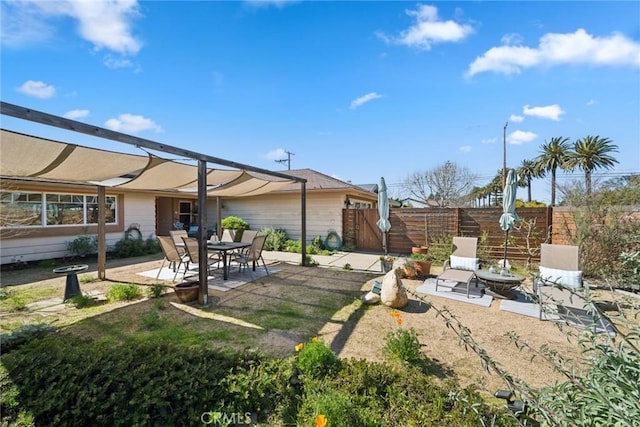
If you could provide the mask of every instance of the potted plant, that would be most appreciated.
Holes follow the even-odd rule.
[[[414,261],[410,259],[407,259],[407,260],[403,266],[404,277],[408,279],[415,279],[417,274],[416,270],[416,266]]]
[[[417,276],[426,276],[430,275],[430,271],[433,260],[431,256],[426,253],[412,253],[409,258],[410,260],[414,262]]]
[[[380,256],[380,259],[382,272],[386,273],[392,270],[393,269],[393,265],[396,258],[392,256],[386,255],[382,255],[384,256]]]

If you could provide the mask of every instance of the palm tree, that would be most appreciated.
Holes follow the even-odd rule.
[[[587,203],[590,199],[592,190],[591,185],[592,171],[599,168],[611,168],[619,161],[608,153],[619,151],[617,145],[614,145],[610,139],[597,136],[588,135],[581,139],[577,140],[574,144],[573,152],[570,153],[567,163],[567,167],[571,169],[578,168],[584,171],[585,177],[585,183],[586,197]]]
[[[532,200],[531,193],[531,182],[532,178],[541,178],[545,176],[545,171],[538,168],[535,161],[531,160],[523,159],[521,164],[517,171],[518,176],[526,182],[528,201],[529,204]]]
[[[553,137],[549,143],[544,143],[541,147],[541,152],[536,161],[537,169],[545,173],[548,171],[551,173],[551,206],[555,206],[556,184],[556,171],[558,168],[565,169],[567,168],[566,164],[569,157],[569,153],[571,148],[567,137]]]

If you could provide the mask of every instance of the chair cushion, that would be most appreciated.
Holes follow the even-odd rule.
[[[463,257],[451,255],[450,258],[450,266],[452,269],[456,269],[474,271],[478,269],[479,262],[479,258]]]
[[[540,279],[549,284],[557,284],[568,288],[577,289],[582,287],[582,271],[577,271],[557,269],[541,266],[539,267]]]

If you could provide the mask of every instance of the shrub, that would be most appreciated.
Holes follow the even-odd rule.
[[[76,295],[65,302],[65,303],[74,307],[80,309],[96,305],[97,301],[95,298],[87,295]]]
[[[51,333],[56,331],[57,327],[46,324],[31,324],[29,325],[23,325],[8,334],[0,334],[0,346],[2,349],[2,353],[4,354],[19,348],[35,339],[41,339]]]
[[[147,288],[147,296],[150,298],[159,298],[164,294],[167,289],[168,288],[164,285],[160,284],[154,284]]]
[[[298,353],[298,358],[297,365],[304,374],[311,377],[318,377],[328,375],[336,370],[338,366],[338,359],[334,352],[320,339],[315,337],[305,344],[299,344],[301,347]]]
[[[124,239],[120,240],[114,245],[113,252],[116,257],[121,258],[126,258],[158,253],[160,249],[156,239],[148,238],[146,240],[136,239]]]
[[[155,308],[151,310],[141,314],[141,319],[146,329],[152,330],[157,329],[163,326],[167,322],[160,317],[158,312]]]
[[[246,230],[250,228],[248,223],[243,219],[239,217],[235,216],[228,216],[221,221],[221,225],[223,229],[238,230]]]
[[[283,250],[288,239],[286,233],[285,229],[265,228],[260,231],[261,235],[266,233],[267,236],[264,247],[264,250],[273,251],[279,251]]]
[[[85,236],[80,236],[75,239],[71,241],[67,241],[66,244],[67,248],[73,255],[83,257],[88,254],[92,254],[96,252],[97,248],[97,236],[91,236],[83,235]]]
[[[142,294],[141,288],[134,284],[124,284],[118,283],[118,284],[111,285],[107,291],[106,296],[109,301],[129,301],[141,298]]]
[[[387,359],[401,362],[412,363],[416,362],[422,359],[423,355],[420,350],[421,346],[414,328],[407,329],[400,329],[388,332],[385,337],[385,345],[383,348],[383,353]]]

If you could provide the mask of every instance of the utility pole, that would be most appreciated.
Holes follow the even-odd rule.
[[[288,167],[287,165],[288,170],[291,170],[291,155],[295,155],[296,154],[285,150],[286,155],[287,153],[287,157],[288,158],[284,159],[275,160],[275,162],[282,163],[287,163]]]
[[[503,131],[503,161],[502,182],[502,188],[504,189],[506,185],[506,176],[507,172],[506,159],[506,130],[508,125],[508,121],[507,121],[504,126]]]

